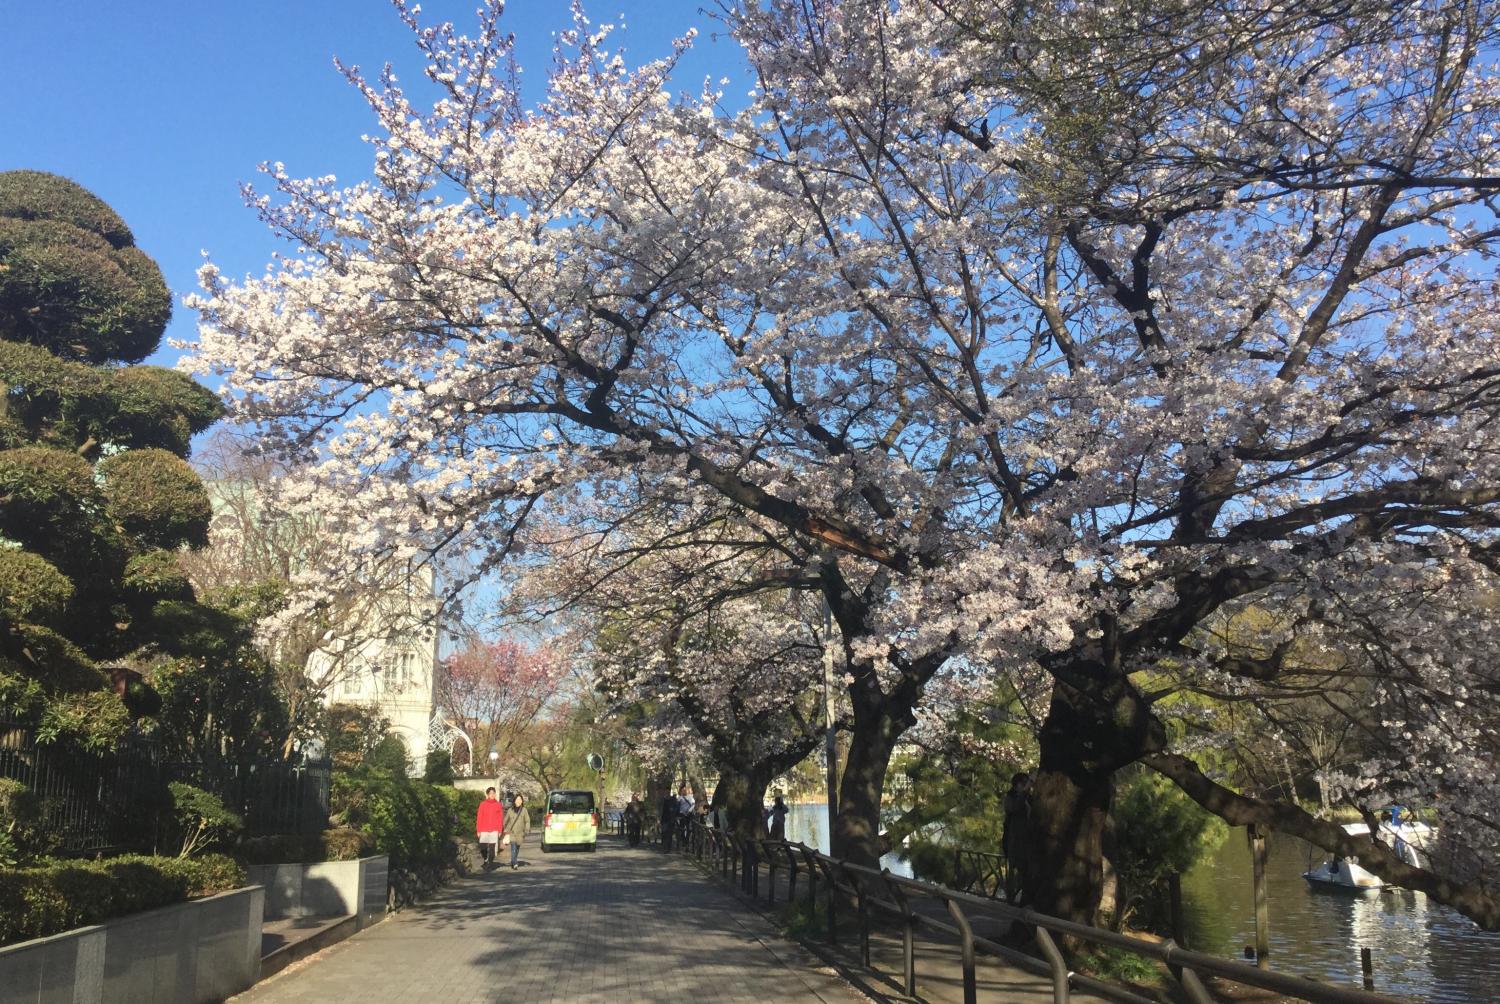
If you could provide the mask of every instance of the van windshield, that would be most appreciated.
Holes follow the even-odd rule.
[[[590,813],[594,807],[593,793],[586,791],[563,791],[550,794],[548,812],[564,814],[573,813]]]

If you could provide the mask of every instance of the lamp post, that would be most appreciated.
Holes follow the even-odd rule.
[[[499,795],[500,781],[498,771],[498,763],[500,756],[496,747],[493,746],[488,754],[491,766],[491,770],[495,777],[497,793],[497,798]]]

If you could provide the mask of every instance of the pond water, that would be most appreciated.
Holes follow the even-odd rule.
[[[1372,949],[1375,989],[1419,1000],[1455,1004],[1500,1001],[1500,934],[1483,932],[1465,917],[1419,893],[1399,889],[1363,895],[1311,889],[1300,874],[1328,855],[1297,839],[1272,834],[1268,851],[1267,890],[1270,913],[1270,961],[1272,968],[1358,987],[1361,983],[1360,948]],[[1236,959],[1255,940],[1251,859],[1243,830],[1234,830],[1218,851],[1183,878],[1184,909],[1189,943],[1193,949]]]
[[[786,825],[786,840],[794,842],[801,842],[826,854],[830,852],[831,845],[826,804],[790,804]],[[910,878],[912,874],[910,865],[895,854],[887,854],[880,859],[881,866],[888,869],[894,874]]]

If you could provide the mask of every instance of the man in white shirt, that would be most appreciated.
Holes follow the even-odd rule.
[[[683,784],[679,787],[677,799],[678,803],[678,824],[680,828],[680,839],[687,840],[693,818],[694,799],[687,785]]]

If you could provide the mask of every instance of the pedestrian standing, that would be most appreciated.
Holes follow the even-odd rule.
[[[484,800],[479,805],[476,816],[476,834],[480,847],[485,869],[489,870],[496,862],[496,853],[505,822],[504,807],[498,799],[494,786],[486,789]]]
[[[678,798],[668,791],[662,800],[659,819],[661,832],[662,848],[664,852],[670,852],[672,848],[673,837],[678,824],[679,803]]]
[[[639,801],[637,793],[632,792],[629,802],[624,811],[624,820],[627,838],[629,846],[634,847],[640,844],[644,814],[644,808]]]
[[[785,822],[789,809],[785,803],[782,795],[777,794],[769,813],[769,830],[772,840],[785,840]]]
[[[687,840],[694,814],[694,799],[686,784],[681,784],[678,790],[676,823],[678,827],[678,838],[683,841]]]
[[[515,794],[511,811],[505,815],[503,834],[509,845],[511,870],[516,870],[518,866],[521,844],[530,828],[529,815],[522,795]]]
[[[1022,886],[1026,857],[1029,847],[1032,809],[1031,798],[1031,778],[1027,772],[1021,771],[1013,776],[1010,787],[1004,796],[1003,814],[1002,851],[1005,857],[1006,875],[1006,899],[1012,903],[1019,903],[1024,890]]]

